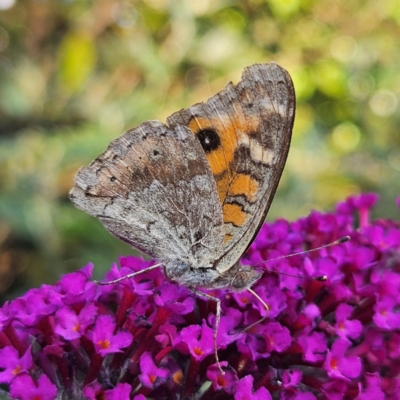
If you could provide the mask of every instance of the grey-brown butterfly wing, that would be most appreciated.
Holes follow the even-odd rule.
[[[223,214],[225,239],[223,252],[216,262],[216,268],[221,273],[230,269],[246,250],[261,227],[272,201],[282,173],[289,150],[295,110],[295,97],[293,85],[289,74],[275,63],[269,64],[256,64],[246,68],[243,73],[242,79],[237,85],[229,84],[221,91],[206,101],[175,113],[166,120],[171,128],[182,125],[189,127],[199,140],[204,150],[216,183]]]
[[[210,268],[223,249],[223,225],[221,209],[214,180],[202,149],[198,141],[186,127],[179,126],[170,129],[158,121],[149,121],[125,133],[110,144],[107,150],[88,166],[81,169],[76,176],[74,188],[70,192],[71,199],[77,207],[98,218],[113,235],[151,256],[163,261],[168,260],[180,260],[194,267]]]

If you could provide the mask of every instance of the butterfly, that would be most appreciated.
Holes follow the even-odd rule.
[[[215,356],[219,367],[216,340],[220,315],[220,300],[202,291],[202,289],[228,288],[234,291],[251,290],[251,286],[261,277],[261,272],[249,266],[242,265],[239,260],[250,245],[261,227],[274,197],[289,151],[295,111],[295,95],[292,81],[287,71],[274,63],[252,65],[244,69],[241,81],[236,85],[230,83],[222,90],[207,100],[172,114],[164,124],[158,121],[148,121],[130,130],[111,142],[107,150],[77,174],[70,198],[77,207],[98,218],[109,232],[118,238],[154,258],[160,262],[151,268],[162,267],[168,278],[217,303],[217,316],[214,331]]]

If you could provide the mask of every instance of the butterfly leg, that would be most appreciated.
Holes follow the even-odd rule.
[[[197,296],[202,298],[208,300],[214,301],[216,304],[216,316],[213,334],[214,349],[214,353],[216,361],[216,363],[221,373],[221,374],[225,374],[221,367],[218,355],[217,341],[217,337],[219,328],[221,313],[221,303],[220,299],[217,298],[206,293],[193,288],[187,288],[191,291]]]
[[[251,293],[261,302],[265,309],[267,313],[266,315],[257,321],[243,329],[239,334],[243,333],[250,330],[256,326],[264,321],[265,321],[269,314],[269,308],[266,302],[254,291],[250,288],[247,288],[247,290]]]
[[[110,281],[105,282],[95,281],[97,280],[93,281],[97,284],[101,285],[105,285],[117,283],[124,280],[129,279],[135,276],[152,270],[160,267],[161,265],[162,267],[162,263],[159,263],[139,271],[129,274],[117,279]]]

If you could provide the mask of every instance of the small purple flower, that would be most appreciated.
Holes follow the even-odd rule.
[[[95,319],[97,312],[97,307],[93,304],[86,304],[77,314],[73,309],[69,307],[64,307],[59,309],[56,313],[55,318],[56,324],[55,328],[55,332],[65,339],[70,340],[77,339],[81,337],[86,331],[88,327],[92,325]]]
[[[295,387],[301,382],[302,374],[299,370],[285,370],[282,374],[282,386],[286,388]]]
[[[387,355],[389,359],[394,360],[399,360],[400,358],[400,334],[394,333],[389,339],[387,342]]]
[[[331,380],[326,382],[322,384],[321,390],[325,395],[327,399],[332,400],[343,400],[345,397],[345,393],[347,389],[347,385],[344,380],[335,379],[331,379]]]
[[[365,387],[359,382],[359,394],[356,398],[356,400],[371,400],[369,399],[378,400],[383,400],[387,399],[387,398],[381,388],[382,383],[380,378],[377,373],[367,373],[365,377]],[[398,391],[395,395],[398,396]],[[393,396],[393,400],[395,399]]]
[[[399,311],[400,301],[400,293],[399,298],[395,299],[390,296],[385,296],[377,301],[374,308],[375,312],[373,319],[376,325],[384,329],[389,330],[396,329],[400,329],[400,315]]]
[[[132,334],[129,332],[121,330],[114,334],[116,326],[115,322],[111,316],[107,315],[100,315],[96,320],[93,328],[88,332],[87,337],[93,342],[96,352],[103,356],[103,357],[108,354],[121,352],[123,348],[125,348],[131,344],[132,340]]]
[[[64,295],[62,300],[64,304],[69,305],[77,304],[88,301],[93,300],[96,293],[96,285],[89,279],[91,279],[94,266],[91,262],[89,264],[80,270],[66,275],[62,278],[58,284],[62,291]]]
[[[17,299],[11,303],[9,309],[8,309],[10,316],[19,321],[24,325],[34,326],[43,318],[54,313],[62,304],[61,299],[62,296],[55,291],[51,286],[44,285],[39,289],[32,289],[22,297]]]
[[[283,292],[282,289],[277,286],[276,277],[267,276],[269,277],[261,278],[257,284],[258,288],[257,293],[264,301],[268,306],[268,312],[265,308],[260,302],[255,302],[254,296],[251,299],[251,303],[254,308],[258,309],[260,316],[268,315],[269,317],[273,318],[280,314],[281,311],[286,308],[286,297]]]
[[[314,331],[315,332],[310,332],[306,329],[300,333],[296,341],[300,346],[302,350],[302,354],[303,360],[313,363],[317,363],[323,361],[325,358],[327,350],[327,339],[323,333]]]
[[[20,358],[18,352],[13,346],[7,346],[0,350],[0,383],[5,383],[9,384],[15,377],[23,372],[27,372],[33,365],[32,355],[31,351],[31,347],[29,347],[25,354]]]
[[[369,212],[371,208],[375,205],[378,200],[378,196],[374,193],[367,193],[361,195],[355,196],[351,196],[344,202],[339,204],[336,209],[340,213],[344,213],[351,214],[356,211],[358,211],[360,220],[360,226],[365,227],[369,225]]]
[[[155,305],[166,307],[176,314],[186,314],[192,312],[194,308],[194,300],[189,291],[184,287],[174,284],[168,282],[164,282],[157,290],[154,297]]]
[[[262,387],[255,391],[253,388],[253,383],[254,379],[252,375],[247,375],[238,381],[236,385],[234,396],[234,400],[259,400],[257,399],[273,400],[271,395],[266,388]]]
[[[217,339],[217,343],[224,343],[227,345],[237,339],[238,329],[240,330],[240,323],[243,322],[243,313],[235,308],[228,308],[220,318],[220,322]],[[208,320],[210,326],[214,326],[216,318],[214,314]]]
[[[142,354],[140,361],[140,367],[141,373],[139,376],[141,383],[145,386],[149,388],[154,388],[160,385],[165,381],[166,381],[169,375],[168,371],[162,368],[158,368],[153,360],[152,356],[148,351]]]
[[[167,322],[159,327],[159,332],[160,334],[155,336],[156,339],[162,346],[164,348],[168,346],[172,346],[173,343],[177,335],[177,328],[175,325],[171,324],[168,322]]]
[[[10,393],[13,399],[26,400],[55,400],[57,393],[57,387],[50,380],[47,375],[43,374],[35,381],[28,373],[23,372],[14,378],[10,386]]]
[[[146,398],[143,394],[139,394],[139,395],[134,396],[133,400],[146,400]]]
[[[221,366],[224,370],[223,374],[215,363],[208,368],[206,376],[212,383],[214,391],[222,390],[232,395],[235,391],[237,383],[239,379],[237,376],[236,372],[230,369],[224,367],[228,367],[228,362],[221,362]]]
[[[164,282],[162,273],[158,268],[142,274],[132,279],[123,280],[117,285],[109,285],[104,287],[103,292],[108,293],[113,291],[117,288],[124,286],[130,288],[135,294],[143,296],[153,294],[155,287]],[[137,271],[143,270],[155,263],[148,261],[139,259],[132,256],[120,257],[120,268],[114,263],[111,268],[111,269],[106,275],[106,281],[114,280]]]
[[[205,357],[213,353],[214,349],[213,338],[214,330],[208,326],[204,320],[203,321],[202,325],[193,325],[183,328],[181,332],[180,337],[176,339],[175,344],[185,345],[190,353],[194,359],[198,361],[202,361]]]
[[[90,384],[85,386],[83,390],[83,393],[86,398],[90,400],[97,400],[97,398],[105,397],[104,396],[104,391],[101,386],[98,382],[94,382]]]
[[[340,304],[337,308],[335,314],[336,317],[335,332],[339,337],[343,339],[348,338],[355,339],[359,337],[361,333],[363,328],[361,322],[357,320],[350,320],[349,318],[353,310],[353,308],[347,304]]]
[[[346,356],[345,354],[350,345],[350,341],[339,339],[333,343],[331,351],[328,350],[325,362],[323,367],[331,378],[352,379],[356,378],[360,375],[361,371],[361,361],[358,357],[354,356]]]
[[[132,397],[130,395],[132,391],[132,386],[127,383],[118,383],[116,387],[112,389],[106,390],[102,389],[101,384],[100,386],[97,382],[90,385],[86,385],[83,392],[85,399],[92,400],[104,399],[105,400],[128,400]],[[135,395],[134,399],[142,399]]]
[[[283,351],[291,345],[291,336],[289,331],[287,328],[276,322],[270,322],[268,323],[260,324],[254,327],[251,332],[243,334],[245,335],[237,341],[238,348],[239,352],[251,354],[251,360],[257,360],[268,355],[273,351],[279,353]]]
[[[106,400],[119,400],[130,399],[130,394],[132,390],[132,388],[130,384],[126,383],[119,383],[115,388],[108,390],[105,391],[105,396]]]

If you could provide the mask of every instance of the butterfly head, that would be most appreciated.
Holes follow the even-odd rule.
[[[227,271],[222,275],[222,279],[226,280],[226,286],[230,288],[233,292],[234,291],[240,292],[250,288],[254,283],[260,279],[262,275],[261,271],[249,266],[241,265],[238,261],[232,268]]]

